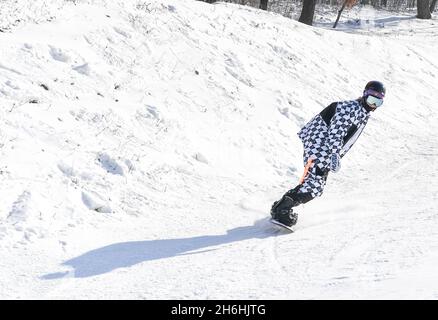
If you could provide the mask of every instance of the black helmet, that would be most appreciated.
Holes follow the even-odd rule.
[[[365,98],[370,95],[375,95],[380,98],[384,98],[385,96],[386,91],[385,87],[382,82],[378,81],[369,81],[366,85],[364,90],[364,94],[363,95]]]

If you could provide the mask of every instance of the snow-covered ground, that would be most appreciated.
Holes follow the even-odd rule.
[[[310,27],[273,13],[226,3],[209,4],[190,0],[108,1],[2,1],[0,18],[0,299],[438,299],[438,178],[437,104],[438,98],[438,21],[377,15],[373,21],[387,21],[385,29],[375,23],[359,29],[341,21],[340,30],[330,30],[331,25]],[[340,173],[330,175],[324,196],[299,208],[299,221],[293,234],[283,233],[267,222],[271,203],[296,184],[302,171],[302,147],[295,133],[316,113],[333,101],[358,98],[367,80],[379,79],[387,85],[387,97],[384,106],[374,113],[362,137],[344,159]]]

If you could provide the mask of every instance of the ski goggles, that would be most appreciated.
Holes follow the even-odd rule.
[[[366,101],[371,105],[375,105],[376,107],[380,107],[383,103],[384,94],[381,93],[373,90],[368,90],[364,92],[364,95],[367,96]]]
[[[379,107],[383,104],[383,100],[382,98],[378,98],[374,96],[370,95],[366,98],[366,102],[370,105],[376,105],[374,106]]]

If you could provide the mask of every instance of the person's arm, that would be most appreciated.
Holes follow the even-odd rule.
[[[344,103],[338,103],[335,113],[331,120],[329,130],[328,142],[327,144],[329,148],[330,152],[330,170],[336,172],[340,169],[340,155],[342,148],[343,144],[343,140],[346,135],[348,130],[353,123],[354,112],[352,107],[348,104]]]

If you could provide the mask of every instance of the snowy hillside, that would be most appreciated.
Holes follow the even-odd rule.
[[[232,4],[219,3],[212,5],[192,0],[107,1],[3,1],[0,20],[0,212],[0,299],[335,299],[438,298],[438,181],[437,103],[438,99],[437,21],[400,20],[384,32],[343,32],[310,27],[278,15]],[[283,234],[267,222],[271,203],[296,184],[302,172],[302,146],[295,132],[330,102],[358,98],[367,80],[382,80],[388,87],[384,107],[374,113],[360,140],[343,160],[341,172],[330,176],[323,196],[299,208],[299,220],[294,234]]]

